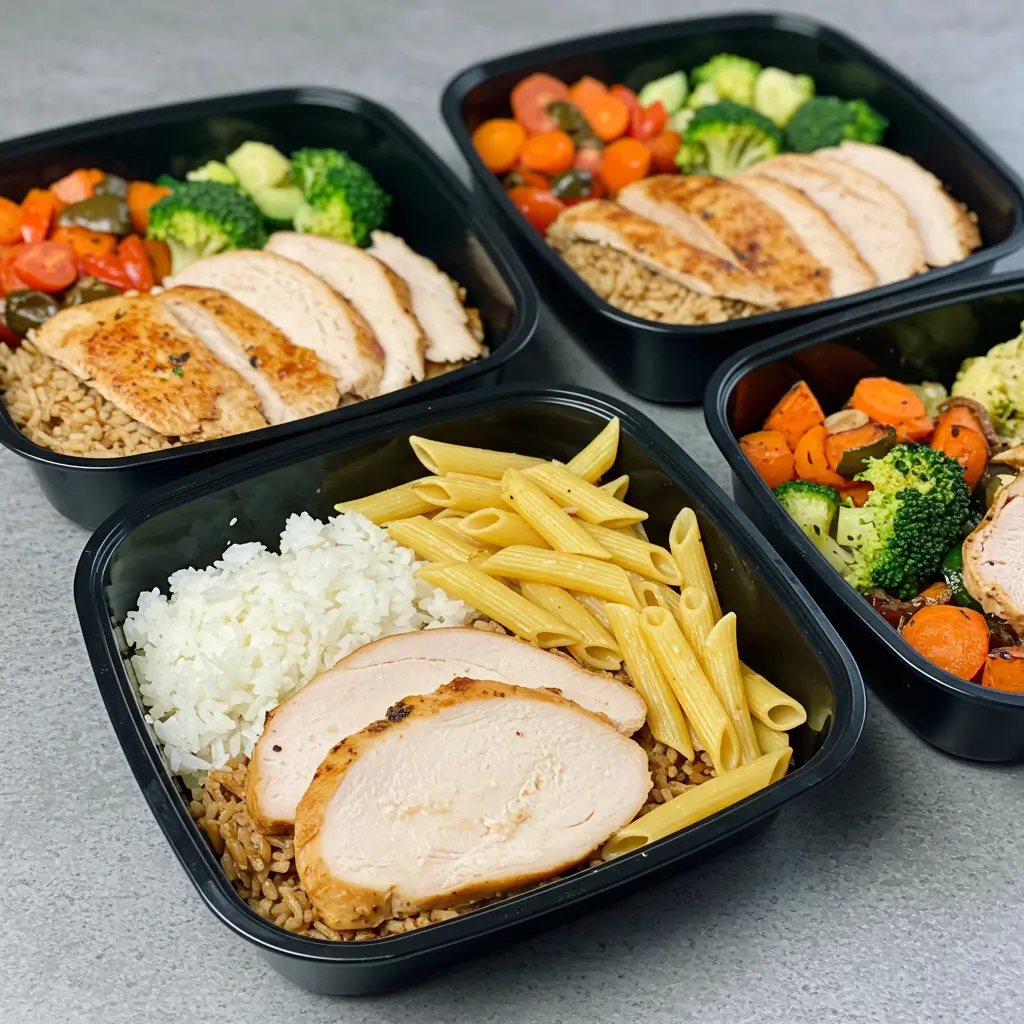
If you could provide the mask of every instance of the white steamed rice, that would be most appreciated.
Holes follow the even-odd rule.
[[[426,627],[466,625],[473,610],[415,576],[420,561],[361,514],[349,511],[322,523],[305,513],[290,517],[281,536],[279,554],[257,543],[231,545],[212,567],[182,569],[169,577],[170,598],[156,589],[139,595],[138,610],[128,613],[124,636],[137,649],[132,661],[150,721],[174,773],[182,775],[188,785],[199,785],[203,774],[240,754],[250,755],[268,712],[349,652],[380,637]]]

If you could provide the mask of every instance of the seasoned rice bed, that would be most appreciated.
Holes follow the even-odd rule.
[[[643,319],[671,324],[694,325],[718,323],[764,313],[766,309],[741,301],[708,296],[695,292],[676,282],[641,265],[626,255],[607,246],[592,242],[574,240],[567,243],[560,242],[554,246],[561,256],[600,297],[618,309]]]

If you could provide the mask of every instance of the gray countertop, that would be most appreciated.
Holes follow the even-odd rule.
[[[87,535],[52,512],[22,461],[0,453],[0,530],[7,538],[0,561],[0,791],[3,924],[0,928],[0,1020],[35,1024],[300,1021],[391,1022],[722,1022],[1002,1022],[1020,1019],[1019,980],[1024,967],[1024,900],[1020,888],[1024,769],[961,764],[921,744],[873,697],[862,743],[850,766],[837,779],[788,809],[762,837],[647,892],[478,960],[414,989],[385,997],[342,1001],[312,996],[283,981],[208,913],[177,864],[142,799],[107,721],[80,638],[71,592],[72,571]],[[321,0],[200,2],[6,0],[0,32],[0,135],[9,136],[130,108],[278,84],[318,83],[351,88],[392,106],[449,161],[458,162],[437,110],[440,90],[456,69],[486,56],[619,24],[748,7],[732,0],[639,0],[626,6],[609,0],[516,0],[512,3]],[[876,49],[964,117],[1014,165],[1024,169],[1024,26],[1016,0],[801,0],[788,6],[834,23]],[[534,352],[551,377],[620,393],[548,315]],[[697,411],[645,407],[723,486],[729,477]]]

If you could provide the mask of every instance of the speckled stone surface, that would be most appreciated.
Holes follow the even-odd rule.
[[[654,889],[474,962],[414,989],[385,997],[342,1000],[311,996],[287,984],[207,912],[169,851],[127,768],[97,695],[78,630],[71,592],[72,569],[87,536],[51,511],[23,462],[3,452],[0,462],[0,745],[0,907],[0,1020],[30,1024],[255,1024],[269,1021],[575,1024],[634,1021],[656,1024],[820,1024],[826,1022],[1009,1024],[1024,1018],[1019,996],[1024,950],[1021,837],[1024,770],[960,764],[921,744],[872,698],[864,739],[847,771],[787,812],[760,839]],[[602,0],[425,3],[337,0],[199,2],[8,0],[0,5],[0,134],[13,135],[138,106],[278,84],[319,83],[353,88],[393,107],[450,161],[457,158],[437,112],[439,91],[456,70],[476,59],[586,31],[748,5],[742,0],[635,0],[629,5]],[[791,0],[788,6],[836,23],[878,50],[967,119],[1017,167],[1024,167],[1024,23],[1017,0]],[[548,315],[531,372],[617,392]],[[698,412],[645,408],[723,485],[729,479]]]

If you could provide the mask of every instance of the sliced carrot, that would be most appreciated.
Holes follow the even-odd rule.
[[[596,136],[603,142],[610,142],[624,135],[630,123],[630,111],[624,102],[615,95],[608,93],[603,95],[586,97],[580,106],[580,110]]]
[[[944,581],[939,581],[928,586],[917,595],[914,600],[923,604],[949,604],[952,599],[952,591],[949,585]]]
[[[823,424],[807,431],[799,441],[794,452],[794,462],[796,473],[801,479],[830,486],[838,489],[846,486],[848,482],[829,467],[825,451],[825,442],[827,435],[827,430]]]
[[[858,382],[849,403],[850,407],[859,409],[864,412],[872,419],[880,423],[894,426],[900,423],[926,415],[926,410],[922,400],[906,385],[887,377],[865,377]]]
[[[940,414],[936,424],[937,428],[946,424],[963,426],[975,431],[985,437],[984,427],[978,417],[969,407],[961,405],[952,405]]]
[[[974,429],[954,423],[940,421],[931,442],[931,447],[938,449],[958,461],[964,470],[965,481],[970,491],[974,491],[978,484],[988,462],[989,454],[988,444],[984,436]]]
[[[845,501],[848,497],[854,506],[861,507],[866,503],[868,496],[873,488],[873,485],[867,482],[846,482],[844,486],[839,488],[841,501]]]
[[[764,429],[778,430],[784,435],[791,450],[795,450],[798,442],[808,431],[824,422],[824,413],[815,395],[805,381],[801,380],[794,384],[775,405],[764,422]]]
[[[143,238],[143,242],[152,264],[155,281],[158,284],[171,273],[171,255],[169,247],[165,242]]]
[[[117,244],[117,237],[112,234],[89,231],[88,229],[76,226],[58,226],[52,234],[52,241],[68,244],[78,256],[103,254],[115,251]]]
[[[0,197],[0,244],[7,245],[18,243],[22,240],[21,231],[21,206],[9,199]]]
[[[50,191],[41,189],[31,189],[21,204],[21,230],[22,240],[27,243],[45,241],[58,212],[58,200]]]
[[[935,422],[928,415],[907,420],[895,425],[897,440],[901,442],[926,442],[935,430]]]
[[[569,100],[578,107],[588,99],[605,95],[609,91],[606,85],[592,76],[585,75],[569,88]]]
[[[1007,692],[1024,693],[1024,646],[991,650],[986,658],[981,680],[982,686]]]
[[[770,488],[794,479],[794,462],[793,455],[780,431],[764,430],[745,435],[739,439],[740,447],[762,479]]]
[[[989,629],[984,616],[974,610],[953,605],[931,605],[918,610],[903,627],[902,636],[917,652],[937,666],[965,680],[971,680],[985,665],[989,651]]]
[[[64,205],[70,205],[92,197],[95,193],[95,187],[104,177],[104,171],[93,169],[80,168],[51,184],[50,189]]]
[[[148,227],[150,207],[160,199],[171,193],[171,189],[166,187],[143,181],[134,181],[129,184],[126,200],[129,208],[133,230],[137,234],[144,235]]]
[[[566,132],[560,130],[534,134],[524,141],[519,158],[524,167],[547,174],[557,174],[569,169],[572,165],[575,152],[575,146],[572,139]]]
[[[861,448],[879,441],[887,435],[891,436],[889,428],[878,423],[868,423],[863,426],[828,434],[825,441],[825,453],[829,468],[837,472],[844,454],[850,449]]]

